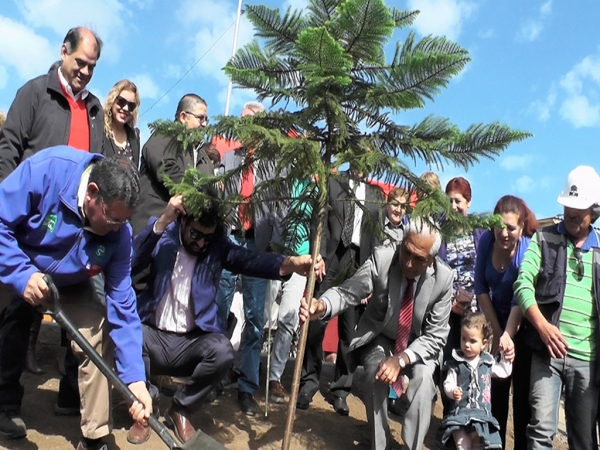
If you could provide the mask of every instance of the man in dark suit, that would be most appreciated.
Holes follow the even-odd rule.
[[[310,315],[305,298],[301,302],[300,320],[305,322],[309,318],[317,323],[340,314],[345,310],[360,304],[362,299],[372,294],[365,312],[360,319],[347,356],[349,366],[352,370],[359,364],[364,366],[365,372],[363,384],[364,401],[371,433],[373,450],[386,450],[391,448],[387,410],[387,398],[390,385],[407,403],[407,410],[403,420],[402,439],[406,449],[421,450],[429,428],[433,399],[436,392],[433,374],[448,336],[451,305],[453,274],[452,270],[436,256],[442,241],[439,233],[422,220],[412,218],[405,229],[404,239],[399,246],[379,246],[354,275],[340,286],[329,290],[311,302]]]
[[[326,276],[316,293],[321,293],[331,287],[339,284],[351,276],[370,256],[374,248],[373,233],[383,223],[381,208],[384,202],[384,196],[380,189],[367,183],[363,174],[349,171],[330,176],[328,183],[328,210],[325,220],[325,228],[322,236],[321,253],[326,265]],[[351,307],[339,316],[338,329],[339,341],[334,380],[330,387],[334,410],[341,415],[347,416],[349,412],[346,399],[351,390],[353,375],[347,364],[346,355],[358,318],[357,308]],[[313,397],[318,390],[322,364],[322,343],[327,322],[319,321],[310,324],[306,350],[304,357],[300,392],[297,403],[298,408],[307,410]]]
[[[142,151],[140,173],[140,181],[141,201],[132,218],[131,222],[135,236],[141,232],[146,226],[150,217],[161,215],[171,196],[164,183],[164,175],[168,176],[173,182],[178,183],[182,181],[186,169],[191,166],[196,168],[205,175],[214,176],[213,165],[203,149],[201,142],[194,148],[192,153],[181,151],[180,143],[172,137],[154,133],[143,147]],[[185,94],[179,102],[175,116],[175,120],[184,124],[190,129],[208,126],[207,104],[202,98],[195,94]]]

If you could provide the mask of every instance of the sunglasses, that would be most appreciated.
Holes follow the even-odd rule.
[[[197,230],[190,228],[189,230],[189,234],[191,239],[197,242],[203,239],[205,243],[209,243],[214,237],[214,233],[203,233]]]
[[[129,112],[133,112],[137,107],[136,103],[127,101],[126,99],[118,95],[115,101],[117,105],[121,108],[125,108],[126,105],[127,107]]]
[[[184,111],[185,113],[194,117],[202,124],[206,123],[207,125],[209,122],[209,117],[201,114],[198,115],[188,111]]]
[[[584,264],[582,254],[582,250],[579,248],[575,247],[573,252],[575,259],[576,257],[577,263],[576,268],[578,277],[581,281],[584,275]]]

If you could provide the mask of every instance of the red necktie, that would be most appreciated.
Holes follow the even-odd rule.
[[[408,342],[411,330],[414,306],[414,300],[413,289],[414,279],[407,279],[407,283],[401,303],[400,307],[397,332],[394,350],[394,355],[399,356],[408,346]],[[401,372],[397,378],[396,382],[393,385],[393,389],[399,397],[403,394],[404,387],[403,376]]]
[[[248,202],[253,190],[254,184],[254,164],[251,164],[246,171],[242,172],[242,176],[240,194],[244,198],[245,202]],[[245,231],[249,230],[252,226],[252,221],[247,217],[243,217],[246,213],[246,209],[247,205],[243,203],[244,204],[240,204],[239,209],[238,209],[243,228]],[[249,154],[251,155],[251,151]]]

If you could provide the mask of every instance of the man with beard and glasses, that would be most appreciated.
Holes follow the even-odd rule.
[[[594,449],[595,422],[598,405],[599,358],[597,352],[599,313],[600,260],[599,237],[592,225],[600,214],[600,178],[591,166],[579,166],[570,173],[564,189],[557,200],[564,208],[564,219],[558,224],[543,228],[534,235],[524,256],[514,288],[515,297],[528,322],[524,326],[525,340],[533,350],[530,391],[531,419],[527,429],[528,449],[551,449],[557,428],[559,400],[564,386],[569,449]]]
[[[178,389],[165,416],[166,421],[171,423],[177,436],[185,443],[196,432],[189,420],[191,414],[199,409],[212,389],[223,379],[233,363],[234,355],[232,346],[218,319],[216,296],[223,269],[249,276],[275,280],[288,278],[293,272],[306,276],[312,265],[312,256],[285,257],[277,254],[251,251],[232,242],[228,237],[220,218],[220,204],[216,191],[209,187],[199,187],[199,191],[208,201],[196,214],[187,213],[181,194],[172,197],[160,218],[151,217],[145,230],[134,239],[134,251],[132,272],[151,264],[150,282],[138,298],[138,311],[143,324],[144,339],[142,352],[147,374],[190,377],[190,382]],[[129,443],[140,444],[149,439],[149,428],[137,422],[130,428],[127,437]],[[154,401],[158,402],[159,392],[155,386],[150,385],[149,390]],[[323,265],[320,256],[315,270],[322,273]]]

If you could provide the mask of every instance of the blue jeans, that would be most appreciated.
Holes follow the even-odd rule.
[[[269,381],[279,381],[282,375],[289,357],[294,332],[298,325],[300,303],[307,281],[306,277],[294,273],[289,280],[283,282],[283,291],[278,314],[278,325],[271,353],[271,363],[269,377]]]
[[[530,393],[531,415],[531,421],[527,428],[528,450],[547,449],[552,449],[554,437],[557,431],[559,415],[559,405],[562,387],[564,386],[565,400],[565,409],[568,443],[570,450],[578,450],[591,449],[593,445],[593,433],[595,433],[595,420],[597,411],[598,389],[593,383],[595,372],[595,363],[580,360],[567,356],[561,359],[556,359],[536,353],[532,356],[531,371],[531,389]]]
[[[254,394],[259,388],[259,376],[260,356],[262,341],[262,334],[264,323],[264,309],[268,280],[254,277],[241,276],[245,323],[242,342],[240,368],[241,375],[238,381],[239,391]],[[223,269],[217,295],[217,300],[219,320],[224,330],[227,328],[227,321],[233,298],[237,276],[231,272]],[[232,235],[231,240],[235,243],[248,249],[254,251],[255,247],[254,239],[245,239]]]

